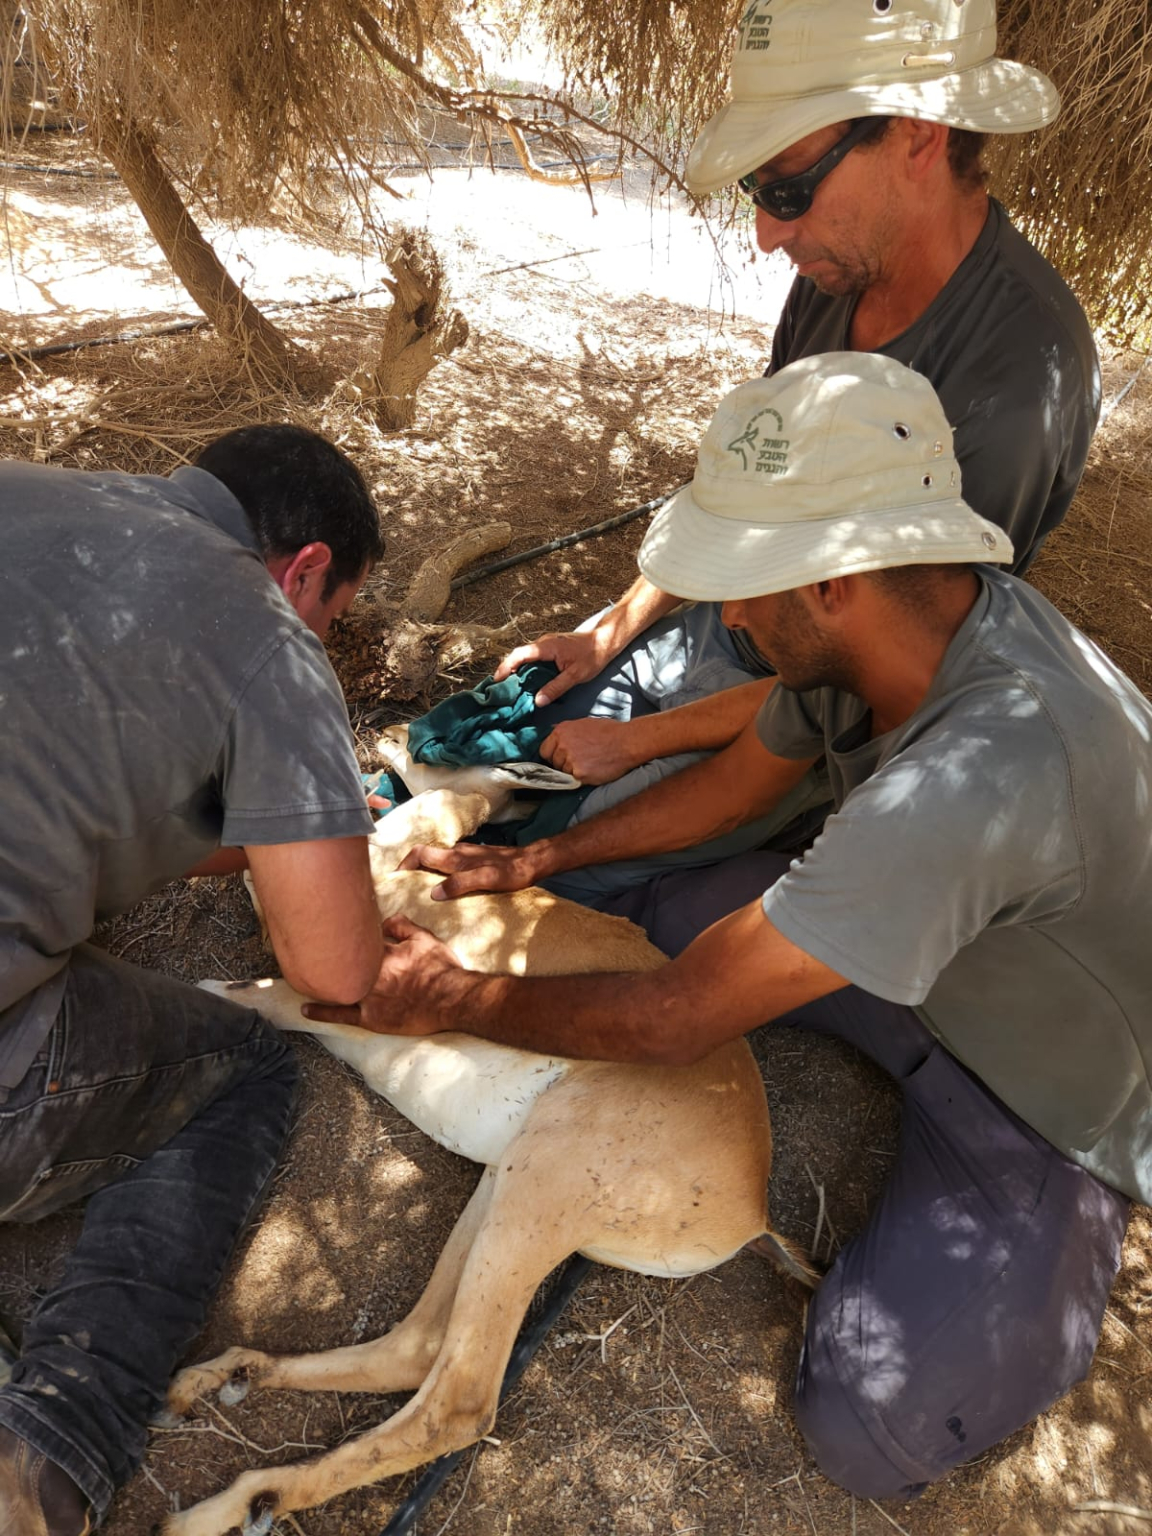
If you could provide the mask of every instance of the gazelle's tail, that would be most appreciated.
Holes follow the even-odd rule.
[[[747,1249],[770,1261],[783,1271],[810,1289],[815,1289],[823,1277],[821,1269],[804,1252],[799,1245],[769,1229],[745,1245]]]

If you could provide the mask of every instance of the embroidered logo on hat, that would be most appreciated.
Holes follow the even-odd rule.
[[[727,451],[739,454],[746,472],[750,462],[758,473],[781,474],[787,470],[789,440],[783,436],[784,424],[780,414],[773,408],[767,407],[752,416],[741,433],[727,445]],[[759,424],[762,417],[771,417],[775,435],[767,435]]]
[[[703,439],[692,483],[676,494],[655,517],[638,555],[641,572],[661,590],[682,598],[716,601],[782,591],[846,575],[906,564],[1012,561],[1011,540],[963,501],[950,427],[929,380],[881,353],[823,353],[794,362],[771,376],[740,385],[721,401]]]

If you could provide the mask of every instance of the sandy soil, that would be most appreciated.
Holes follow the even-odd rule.
[[[366,764],[376,728],[479,676],[482,659],[445,660],[407,700],[390,683],[388,644],[397,604],[418,564],[456,532],[499,517],[512,522],[516,550],[592,524],[682,483],[717,396],[762,366],[785,275],[760,263],[725,281],[680,209],[605,191],[593,216],[582,193],[534,189],[511,173],[470,175],[458,169],[407,185],[403,217],[428,226],[446,253],[473,339],[429,379],[413,429],[385,438],[346,399],[253,401],[210,339],[181,337],[0,367],[0,452],[64,463],[166,470],[205,435],[240,420],[290,414],[330,429],[366,467],[390,538],[385,568],[333,640]],[[596,1269],[500,1416],[491,1442],[472,1451],[418,1524],[422,1536],[594,1532],[799,1536],[1117,1536],[1146,1530],[1151,1507],[1152,1223],[1137,1210],[1091,1376],[1030,1427],[908,1506],[855,1501],[822,1478],[806,1455],[788,1409],[803,1316],[803,1297],[760,1261],[745,1255],[716,1273],[678,1284]],[[192,1358],[240,1341],[282,1351],[325,1347],[382,1333],[414,1301],[474,1180],[474,1169],[428,1142],[316,1047],[303,1043],[304,1097],[286,1160],[267,1208],[237,1255]],[[8,204],[8,348],[190,313],[115,183],[46,173],[100,168],[60,143],[38,148]],[[899,1110],[889,1084],[844,1048],[800,1034],[763,1029],[756,1036],[778,1138],[772,1197],[776,1225],[802,1241],[812,1240],[822,1186],[828,1207],[821,1250],[858,1229],[893,1157]],[[1148,690],[1152,495],[1146,466],[1152,394],[1142,374],[1103,424],[1078,503],[1041,560],[1035,580]],[[212,1492],[242,1469],[300,1457],[378,1424],[397,1400],[269,1394],[153,1437],[144,1468],[112,1506],[109,1536],[145,1536],[164,1510]],[[618,593],[630,578],[644,520],[463,589],[445,617],[530,635],[567,624]],[[187,978],[263,973],[271,964],[237,882],[204,882],[163,892],[103,935],[121,955]],[[360,249],[311,246],[278,232],[236,231],[223,243],[254,293],[302,298],[380,283],[379,262]],[[31,1229],[0,1230],[0,1307],[25,1316],[60,1264],[81,1217],[73,1210]],[[380,314],[378,292],[360,302],[282,314],[286,329],[348,373],[367,355]],[[280,1525],[300,1536],[376,1536],[412,1478],[363,1489]],[[1107,353],[1106,398],[1114,402],[1141,359]]]

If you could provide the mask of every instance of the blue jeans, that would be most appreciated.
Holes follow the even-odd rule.
[[[63,1003],[53,1030],[24,1079],[0,1104],[0,1221],[32,1222],[84,1196],[88,1198],[80,1237],[58,1286],[44,1298],[26,1327],[20,1359],[0,1397],[0,1421],[69,1473],[99,1516],[142,1459],[148,1422],[162,1402],[173,1370],[198,1333],[234,1245],[271,1179],[289,1124],[297,1074],[290,1048],[257,1014],[198,989],[129,965],[86,945],[72,955]]]
[[[863,1230],[845,1244],[810,1304],[796,1386],[795,1415],[810,1450],[826,1476],[863,1498],[908,1498],[1028,1423],[1088,1372],[1119,1263],[1129,1209],[1127,1198],[1074,1163],[1021,1120],[935,1040],[913,1010],[848,986],[773,1021],[842,1038],[872,1059],[898,1083],[903,1094],[901,1135],[893,1171]],[[787,870],[788,859],[768,852],[747,854],[703,870],[665,873],[642,888],[596,905],[641,924],[664,952],[675,956],[711,923],[757,898]]]

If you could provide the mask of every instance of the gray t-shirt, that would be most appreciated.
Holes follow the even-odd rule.
[[[200,469],[180,469],[170,478],[79,472],[9,461],[0,463],[0,526],[5,554],[0,579],[0,1087],[19,1082],[56,1017],[71,948],[89,936],[95,922],[124,910],[224,845],[260,845],[367,834],[371,831],[342,694],[320,641],[302,623],[266,571],[242,508],[220,482]]]
[[[770,751],[792,759],[827,754],[835,806],[815,844],[763,898],[764,913],[789,940],[873,995],[915,1008],[935,1035],[1021,1117],[1061,1150],[1105,1181],[1146,1202],[1152,1201],[1152,837],[1152,706],[1093,644],[1027,584],[982,566],[980,597],[949,648],[925,700],[905,724],[873,740],[863,701],[843,692],[773,690],[758,719],[759,734]]]
[[[1100,407],[1099,365],[1091,331],[1080,305],[1057,272],[1012,225],[1002,207],[993,200],[979,240],[926,311],[902,334],[877,349],[925,376],[935,387],[953,431],[965,500],[1013,538],[1016,575],[1027,569],[1046,535],[1063,519],[1081,478]],[[795,279],[774,337],[769,374],[804,356],[849,349],[848,333],[856,298],[824,296],[807,278]]]

